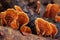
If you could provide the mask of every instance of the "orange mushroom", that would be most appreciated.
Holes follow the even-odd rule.
[[[1,22],[3,26],[5,25],[9,25],[10,27],[10,23],[14,20],[17,19],[17,15],[18,16],[16,11],[13,9],[8,9],[4,12],[1,12]]]
[[[49,35],[53,32],[52,31],[51,29],[52,29],[48,22],[41,18],[37,18],[35,21],[36,28],[37,32],[37,34],[41,33],[43,35]]]
[[[52,5],[53,4],[48,4],[46,8],[46,10],[43,16],[44,17],[45,17],[49,18],[50,12]]]
[[[18,22],[19,23],[19,27],[24,26],[22,25],[27,25],[29,21],[29,18],[27,14],[23,12],[19,12],[18,15],[17,23]]]
[[[59,12],[59,6],[56,4],[52,4],[52,6],[50,12],[50,17],[51,17],[55,18],[56,14],[57,16]]]
[[[60,22],[60,16],[56,16],[55,18],[55,22]]]
[[[10,24],[13,20],[17,19],[18,16],[16,11],[13,9],[7,9],[6,12],[5,19],[7,23],[7,25],[11,25]]]
[[[23,12],[17,12],[18,16],[14,21],[13,19],[13,23],[12,21],[10,26],[14,29],[18,29],[20,27],[27,25],[29,21],[29,18],[27,14]]]
[[[56,14],[57,16],[59,11],[59,6],[56,4],[48,4],[46,8],[46,11],[44,15],[42,16],[44,17],[51,18],[55,18]]]
[[[24,34],[22,35],[27,35],[23,33],[31,34],[32,33],[31,29],[27,26],[22,26],[20,29],[20,31]]]

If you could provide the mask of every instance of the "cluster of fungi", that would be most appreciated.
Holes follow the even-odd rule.
[[[31,28],[28,26],[27,25],[29,22],[29,18],[27,14],[22,10],[20,6],[15,5],[14,8],[7,9],[6,11],[0,13],[1,22],[2,26],[8,26],[16,30],[19,30],[23,35],[27,35],[24,33],[31,34],[32,34]],[[56,21],[54,22],[60,22],[60,16],[58,16],[58,12],[60,12],[59,7],[57,4],[48,4],[46,8],[46,10],[42,18],[36,18],[35,23],[35,24],[37,35],[48,36],[52,37],[51,38],[55,37],[58,32],[58,30],[55,24],[52,23],[45,20],[44,21],[44,17],[48,18],[52,18]],[[40,10],[40,2],[38,0],[37,5],[38,3],[37,7],[37,11],[39,14]]]

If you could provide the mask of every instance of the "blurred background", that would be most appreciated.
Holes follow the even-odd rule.
[[[35,2],[35,4],[37,0],[0,0],[0,12],[6,10],[8,8],[10,8],[14,6],[14,5],[18,5],[22,7],[25,5],[29,5],[27,4],[31,3]],[[55,3],[59,5],[60,5],[60,0],[40,0],[41,4],[43,5],[47,5],[49,3]]]

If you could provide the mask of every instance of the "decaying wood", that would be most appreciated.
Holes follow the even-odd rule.
[[[21,33],[19,31],[11,29],[12,28],[0,26],[0,40],[58,40],[56,39],[47,38],[41,37],[39,35],[39,37],[35,35],[31,34],[29,34],[25,36],[21,35]]]

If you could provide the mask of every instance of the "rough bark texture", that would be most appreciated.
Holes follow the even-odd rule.
[[[29,34],[25,36],[22,35],[19,31],[15,30],[12,29],[12,28],[0,26],[0,40],[58,40],[56,39],[46,38],[39,36],[39,37],[35,35],[31,34]]]

